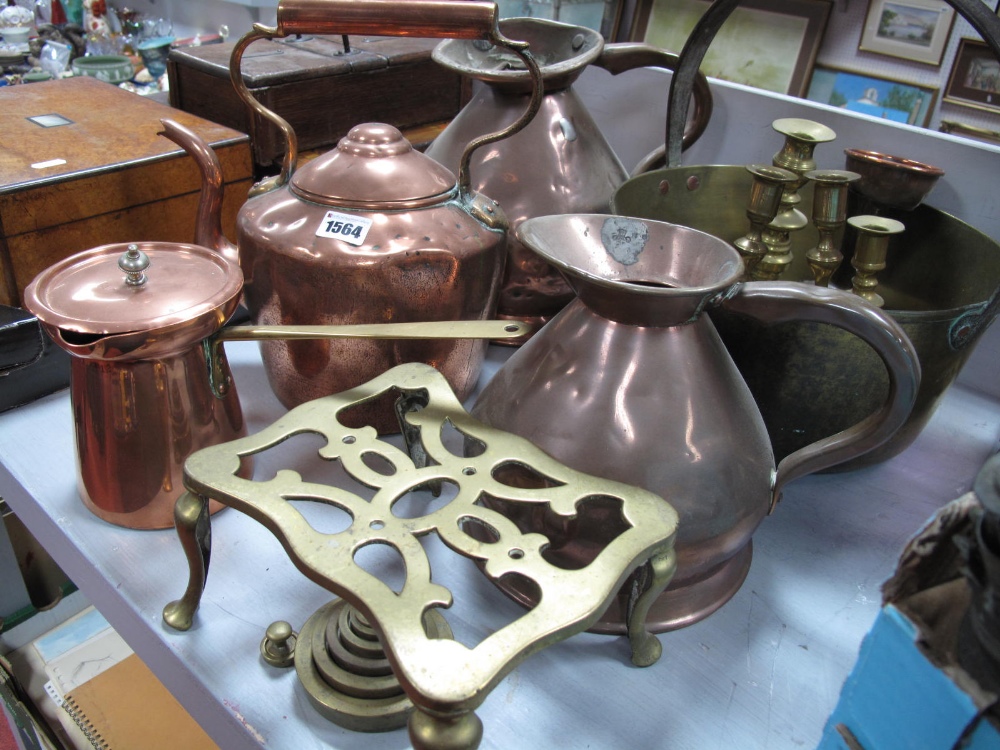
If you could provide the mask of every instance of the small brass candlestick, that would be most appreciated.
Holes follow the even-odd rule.
[[[835,235],[846,221],[848,185],[861,177],[859,173],[842,170],[814,170],[806,173],[805,177],[814,183],[813,214],[813,222],[819,233],[818,245],[806,252],[806,256],[817,286],[828,287],[832,274],[841,264],[843,256],[835,242]]]
[[[861,215],[847,219],[847,223],[856,229],[858,234],[854,254],[851,262],[856,272],[852,280],[853,292],[879,307],[884,307],[884,300],[876,291],[878,284],[877,273],[886,267],[886,259],[889,240],[892,235],[901,233],[905,228],[901,222],[889,218],[870,215]]]
[[[737,239],[733,243],[743,257],[745,266],[744,278],[749,279],[757,265],[769,251],[761,236],[768,223],[774,220],[779,208],[785,186],[798,179],[797,175],[779,167],[757,164],[752,164],[745,167],[753,178],[746,214],[750,221],[750,228],[746,235]]]
[[[797,193],[806,180],[804,174],[815,169],[817,165],[813,156],[815,148],[819,143],[831,141],[837,136],[833,130],[819,123],[799,118],[779,118],[772,123],[772,129],[786,137],[783,146],[774,156],[772,162],[775,167],[786,169],[796,175],[796,180],[785,185],[777,215],[764,230],[762,238],[768,249],[768,253],[756,267],[753,278],[760,280],[776,280],[792,261],[791,248],[791,234],[808,226],[808,219],[798,207],[802,197]]]

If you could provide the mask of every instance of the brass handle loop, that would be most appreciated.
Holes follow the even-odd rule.
[[[251,94],[242,78],[241,63],[246,49],[256,40],[280,38],[298,34],[340,35],[361,34],[408,37],[482,39],[508,49],[523,61],[532,79],[533,93],[526,110],[514,123],[500,131],[479,137],[468,144],[460,162],[458,185],[461,196],[468,196],[470,183],[469,167],[472,153],[481,146],[509,137],[525,127],[538,111],[542,100],[543,88],[541,72],[526,43],[510,40],[503,36],[498,27],[499,11],[495,3],[476,0],[330,0],[280,0],[277,10],[277,23],[275,28],[257,24],[235,44],[230,59],[230,77],[237,94],[252,111],[277,126],[285,138],[286,149],[280,174],[257,183],[250,191],[251,197],[287,184],[297,165],[298,145],[295,132],[285,119],[262,104]]]

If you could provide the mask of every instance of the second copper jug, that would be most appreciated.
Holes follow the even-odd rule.
[[[520,239],[562,271],[578,297],[502,365],[478,398],[471,413],[481,421],[532,440],[550,455],[574,468],[640,486],[659,494],[679,512],[677,575],[652,608],[647,625],[654,632],[678,628],[702,619],[727,601],[741,587],[752,558],[751,534],[775,505],[785,483],[877,446],[904,423],[914,400],[920,371],[915,351],[898,324],[878,309],[848,292],[780,282],[740,282],[744,264],[732,245],[705,233],[676,225],[617,216],[567,215],[528,219],[517,229]],[[884,361],[892,382],[890,397],[876,412],[849,429],[801,449],[775,465],[769,438],[758,408],[705,311],[720,305],[734,313],[771,323],[806,319],[838,326],[868,342]],[[549,554],[573,568],[587,564],[587,539],[602,534],[578,519],[553,519],[540,508],[538,515],[514,521],[550,537]],[[596,630],[623,633],[623,612],[612,606]],[[499,582],[513,597],[530,604],[533,594],[513,581]],[[629,521],[610,511],[604,529]]]
[[[639,67],[653,66],[673,69],[678,56],[647,45],[628,43],[605,44],[603,37],[593,29],[536,18],[508,18],[499,23],[504,34],[527,41],[540,66],[545,92],[537,116],[520,133],[475,154],[475,188],[500,202],[513,229],[526,218],[548,214],[606,212],[613,190],[627,179],[628,173],[571,86],[588,65],[596,65],[616,74]],[[510,121],[523,109],[531,87],[527,72],[516,58],[504,50],[476,41],[452,39],[440,43],[433,52],[435,62],[483,84],[464,108],[425,152],[449,168],[457,168],[465,143]],[[549,319],[574,297],[572,291],[555,268],[512,237],[507,250],[508,260],[498,304],[499,316],[538,324]],[[685,134],[685,148],[699,138],[711,116],[712,98],[704,76],[696,81],[694,114]]]

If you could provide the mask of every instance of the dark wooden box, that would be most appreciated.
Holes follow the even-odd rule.
[[[463,78],[431,61],[431,52],[440,39],[351,36],[346,55],[340,37],[305,36],[253,43],[245,52],[240,69],[247,87],[262,104],[288,121],[296,134],[300,151],[332,148],[356,124],[384,121],[405,131],[451,120],[463,104]],[[230,56],[235,42],[171,50],[168,62],[170,105],[250,134],[255,163],[259,173],[274,171],[285,153],[285,142],[279,130],[247,107],[238,97],[229,76]]]
[[[179,146],[159,135],[161,118],[172,118],[193,130],[215,149],[222,165],[226,188],[223,210],[224,230],[234,238],[236,215],[252,184],[253,174],[248,135],[86,76],[73,78],[0,88],[0,304],[20,306],[23,289],[42,270],[65,257],[99,245],[133,241],[193,242],[202,179],[198,165]],[[46,127],[30,117],[58,115],[65,123]]]

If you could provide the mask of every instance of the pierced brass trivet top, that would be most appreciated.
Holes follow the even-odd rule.
[[[675,567],[673,545],[678,515],[666,501],[646,490],[580,473],[559,463],[522,438],[483,425],[466,413],[441,373],[421,363],[399,366],[357,388],[302,404],[255,435],[197,451],[185,464],[187,493],[176,505],[177,527],[192,570],[185,597],[164,608],[164,621],[178,629],[189,629],[207,579],[210,538],[207,500],[214,499],[248,514],[274,532],[299,570],[344,600],[343,606],[321,608],[297,635],[286,622],[273,624],[260,648],[269,664],[293,663],[315,706],[336,723],[370,732],[394,728],[408,720],[414,747],[477,747],[483,728],[473,712],[500,680],[528,655],[593,625],[617,594],[627,610],[633,663],[644,667],[660,657],[661,643],[643,627],[649,605],[667,585]],[[454,640],[445,618],[453,593],[435,582],[421,538],[436,534],[449,550],[472,560],[493,581],[510,574],[532,582],[540,594],[537,604],[472,647]],[[264,482],[237,476],[242,460],[304,433],[326,438],[318,456],[326,462],[339,462],[347,476],[367,491],[366,498],[337,486],[307,481],[296,471],[283,470]],[[395,393],[404,449],[380,438],[373,427],[347,428],[338,420],[351,406]],[[357,564],[358,551],[373,544],[387,545],[402,557],[405,582],[393,587]],[[349,527],[331,534],[316,531],[296,505],[304,500],[336,507],[349,514]],[[446,503],[428,503],[426,512],[414,512],[412,503],[399,502],[415,493],[450,497]],[[398,695],[384,685],[387,676],[398,681]],[[606,529],[606,538],[594,538],[594,528]],[[584,566],[579,565],[581,547],[588,550]],[[343,672],[363,675],[363,685]],[[602,523],[583,522],[595,513]]]

